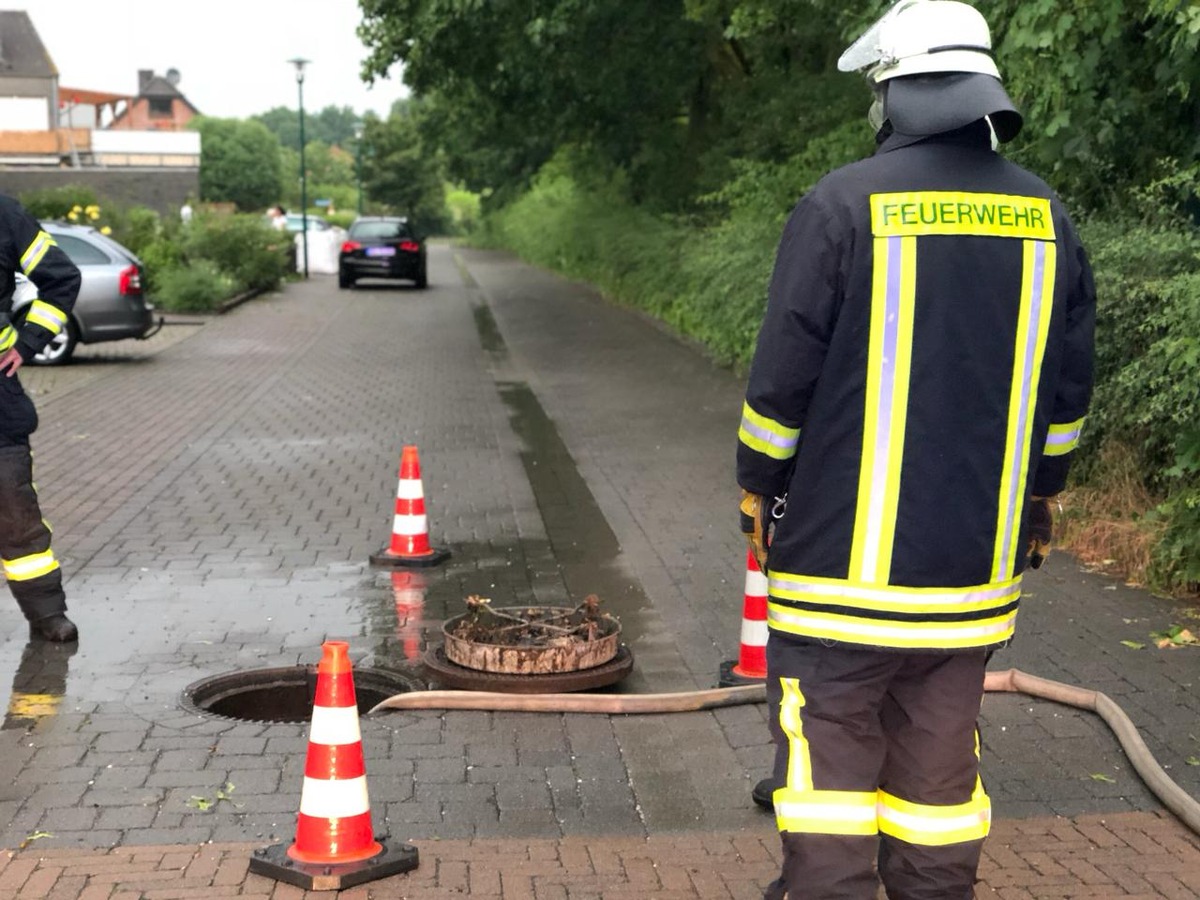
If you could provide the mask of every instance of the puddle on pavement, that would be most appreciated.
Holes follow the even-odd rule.
[[[520,456],[539,509],[552,550],[573,604],[594,593],[600,596],[605,610],[620,618],[625,640],[633,645],[650,637],[650,604],[639,582],[619,565],[620,545],[554,424],[527,383],[498,377],[495,386],[508,409],[511,427],[523,444]],[[489,307],[483,303],[473,306],[474,317],[482,348],[488,353],[497,370],[507,370],[508,354],[504,339]]]
[[[429,644],[441,642],[441,622],[464,611],[464,597],[473,593],[492,597],[496,606],[574,605],[593,592],[601,597],[604,609],[621,619],[624,637],[642,664],[666,653],[675,670],[674,650],[639,583],[621,564],[619,544],[555,426],[528,385],[518,379],[497,377],[496,386],[522,447],[520,457],[544,523],[546,539],[453,544],[454,557],[437,569],[388,572],[344,564],[282,574],[274,567],[257,574],[249,565],[241,574],[198,585],[155,570],[135,574],[118,585],[80,573],[72,582],[72,602],[89,611],[80,649],[32,642],[20,653],[12,641],[0,649],[0,672],[14,673],[4,728],[43,727],[64,713],[115,702],[136,710],[174,709],[179,690],[197,678],[236,668],[303,663],[315,659],[324,638],[348,639],[354,649],[355,664],[414,670]],[[507,348],[489,308],[476,305],[474,315],[482,347],[490,354],[496,375],[508,368]],[[618,689],[644,689],[643,664]],[[140,610],[143,602],[153,603],[151,616]]]

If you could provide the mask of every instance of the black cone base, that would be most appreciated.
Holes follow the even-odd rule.
[[[370,565],[390,567],[432,567],[440,564],[450,557],[451,553],[448,549],[431,548],[432,552],[428,555],[414,556],[403,556],[391,554],[386,547],[369,556]]]
[[[737,673],[733,670],[738,663],[734,659],[720,663],[718,687],[730,687],[761,684],[765,682],[767,676],[757,677],[748,677]]]
[[[273,845],[263,850],[256,850],[249,863],[249,872],[297,886],[307,891],[335,891],[410,871],[418,866],[418,849],[403,843],[389,849],[385,839],[375,838],[383,845],[383,851],[370,859],[352,863],[334,864],[299,863],[287,855],[288,847],[282,844]]]

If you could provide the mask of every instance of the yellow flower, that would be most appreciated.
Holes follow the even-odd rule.
[[[71,221],[74,222],[78,220],[78,213],[77,211],[78,207],[74,208],[67,214],[67,218]]]
[[[85,211],[89,218],[94,221],[100,217],[100,208],[96,205],[89,205]]]
[[[110,235],[112,232],[111,226],[105,225],[100,228],[100,233],[106,235]]]

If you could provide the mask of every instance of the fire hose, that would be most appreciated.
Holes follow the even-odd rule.
[[[404,692],[388,698],[370,709],[369,715],[381,710],[467,710],[605,714],[609,715],[689,712],[762,702],[766,700],[765,684],[682,692],[632,695],[583,693],[527,694],[452,690]],[[1106,694],[1009,669],[986,672],[984,691],[1017,693],[1094,712],[1109,726],[1138,775],[1152,792],[1188,828],[1200,835],[1200,804],[1171,779],[1155,759],[1126,713]]]

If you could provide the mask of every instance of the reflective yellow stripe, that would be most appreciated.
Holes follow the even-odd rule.
[[[62,695],[25,693],[14,690],[11,697],[8,712],[10,716],[22,718],[38,718],[55,714],[58,710],[62,700]]]
[[[34,300],[25,321],[39,325],[55,334],[61,332],[66,322],[66,314],[56,307],[41,300]]]
[[[986,795],[976,796],[964,804],[942,806],[911,803],[894,796],[881,789],[878,793],[878,828],[880,832],[914,845],[929,846],[940,846],[984,839],[990,831],[991,805]]]
[[[1077,448],[1085,419],[1081,418],[1073,422],[1050,425],[1044,449],[1044,456],[1060,456],[1068,454]]]
[[[1049,199],[1001,194],[929,191],[877,194],[871,195],[872,233],[876,236],[971,235],[1054,241],[1055,234]]]
[[[741,442],[752,449],[777,460],[786,460],[795,455],[799,437],[800,429],[788,427],[753,410],[748,402],[744,402],[742,420],[738,435]]]
[[[1022,520],[1033,426],[1033,417],[1052,308],[1056,266],[1055,244],[1027,240],[1024,244],[1022,288],[1010,392],[1006,444],[998,502],[997,522],[991,579],[998,581],[1011,575],[1021,554],[1017,545]]]
[[[843,613],[812,612],[771,602],[768,608],[768,624],[771,629],[800,636],[871,646],[928,649],[958,649],[989,646],[1008,641],[1014,633],[1017,610],[1013,609],[985,619],[944,622],[912,622],[869,618]]]
[[[955,614],[1002,608],[1020,597],[1021,577],[1016,577],[1000,582],[952,588],[917,588],[898,586],[875,586],[847,580],[798,575],[772,570],[769,574],[769,593],[772,598],[817,604],[893,613]]]
[[[43,576],[57,569],[59,565],[54,557],[52,549],[11,560],[2,560],[6,578],[11,581],[27,581]]]
[[[788,740],[789,751],[786,784],[789,789],[795,791],[809,791],[813,790],[810,751],[808,742],[803,732],[803,723],[801,711],[806,702],[797,679],[781,678],[782,696],[779,717],[781,727]]]
[[[22,255],[19,263],[26,276],[34,270],[51,246],[56,246],[56,242],[46,231],[39,231],[32,242]]]
[[[3,328],[0,332],[0,353],[9,349],[15,344],[17,338],[17,334],[14,328],[10,325]]]
[[[876,792],[861,792],[818,790],[801,791],[785,788],[775,791],[777,827],[782,832],[847,835],[874,835],[878,833]]]
[[[851,549],[850,572],[857,580],[871,584],[887,584],[889,579],[899,496],[911,366],[916,276],[916,239],[908,238],[877,238],[874,242],[874,263],[863,443],[853,540]]]

